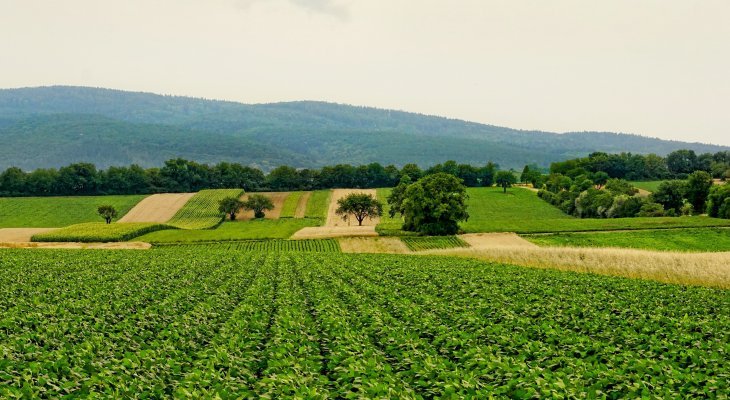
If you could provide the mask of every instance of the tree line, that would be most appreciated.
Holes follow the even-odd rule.
[[[68,196],[142,194],[173,192],[196,192],[203,189],[242,188],[248,192],[308,190],[339,188],[362,188],[395,187],[405,175],[414,182],[423,177],[443,172],[459,177],[466,186],[493,186],[500,166],[490,162],[481,167],[449,161],[424,169],[415,164],[407,164],[400,168],[393,165],[384,166],[378,163],[357,166],[342,164],[314,169],[297,169],[290,166],[280,166],[265,174],[262,170],[236,163],[222,162],[212,165],[178,158],[166,161],[161,168],[143,168],[137,165],[99,169],[92,163],[74,163],[60,168],[38,169],[28,172],[16,167],[8,168],[0,174],[0,196]]]

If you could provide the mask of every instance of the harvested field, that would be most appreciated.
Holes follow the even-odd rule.
[[[306,192],[304,193],[303,193],[299,200],[295,213],[295,218],[304,218],[309,200],[311,198],[312,192]]]
[[[117,222],[129,223],[127,222],[147,222],[164,223],[170,220],[187,202],[191,198],[196,194],[194,193],[168,193],[164,194],[155,194],[147,197],[142,200]]]
[[[36,234],[45,233],[58,229],[59,228],[5,228],[0,230],[0,243],[30,242],[32,236]]]
[[[353,193],[363,193],[371,195],[375,198],[377,198],[377,194],[375,189],[333,189],[332,196],[329,205],[326,224],[327,227],[358,227],[357,221],[352,217],[347,221],[343,221],[342,217],[336,214],[335,212],[338,207],[337,201]],[[363,226],[368,226],[375,227],[380,221],[379,217],[372,219],[365,219],[363,222]]]
[[[396,237],[350,237],[348,238],[340,238],[339,241],[342,252],[347,253],[380,253],[401,254],[410,253],[410,251],[403,241]]]
[[[150,243],[138,242],[99,243],[62,242],[28,242],[6,243],[0,242],[0,248],[12,248],[17,249],[21,248],[34,249],[112,249],[116,250],[120,249],[141,250],[151,249]]]
[[[271,199],[274,205],[274,209],[265,212],[265,219],[278,219],[280,218],[284,203],[290,192],[259,192],[257,193],[250,193],[243,196],[240,198],[244,201],[248,199],[249,195],[254,194],[258,194],[263,195]],[[241,210],[236,216],[238,220],[249,220],[254,219],[254,213],[250,210]]]
[[[523,238],[514,233],[478,233],[476,234],[470,234],[460,235],[459,238],[466,242],[473,249],[485,249],[497,247],[517,247],[536,248],[538,246]]]
[[[637,188],[638,192],[637,192],[636,196],[644,198],[648,197],[652,194],[648,190]]]
[[[296,232],[290,239],[317,239],[328,238],[351,237],[374,236],[378,236],[374,226],[333,226],[327,226],[323,227],[306,227]]]

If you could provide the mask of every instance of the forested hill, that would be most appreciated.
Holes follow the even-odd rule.
[[[340,163],[362,164],[372,162],[401,165],[410,161],[425,166],[451,159],[464,163],[481,164],[491,160],[507,168],[533,163],[545,166],[554,161],[583,156],[595,151],[667,154],[675,149],[688,148],[700,153],[727,150],[727,147],[662,140],[634,135],[592,132],[558,134],[534,131],[526,131],[412,113],[318,102],[295,102],[252,105],[230,102],[81,87],[47,87],[0,90],[0,170],[14,165],[26,169],[60,166],[79,161],[88,161],[100,166],[138,164],[147,167],[161,165],[163,161],[172,157],[181,157],[202,162],[233,161],[268,169],[283,163],[297,167],[315,167]]]

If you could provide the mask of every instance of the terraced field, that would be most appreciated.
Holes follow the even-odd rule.
[[[220,224],[224,217],[218,210],[220,200],[229,197],[240,197],[243,191],[239,189],[217,189],[213,190],[203,190],[195,194],[174,216],[167,224],[184,229],[207,229],[212,228]]]
[[[112,397],[117,398],[402,398],[479,398],[483,397],[540,398],[604,397],[609,398],[703,398],[728,393],[727,344],[730,340],[730,296],[724,291],[580,274],[536,270],[442,257],[245,252],[165,249],[153,251],[34,251],[0,250],[0,301],[3,360],[0,364],[0,398]]]

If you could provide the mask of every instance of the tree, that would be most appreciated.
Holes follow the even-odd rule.
[[[466,188],[458,178],[446,173],[437,173],[425,177],[408,186],[403,195],[402,201],[397,211],[404,217],[403,230],[418,232],[429,235],[450,235],[458,233],[458,221],[465,221],[469,218],[466,202],[468,198]]]
[[[227,197],[219,201],[219,209],[218,207],[219,212],[227,214],[230,216],[230,220],[233,221],[236,219],[236,214],[240,209],[244,207],[244,203],[238,198],[234,197]]]
[[[352,214],[358,222],[358,225],[361,226],[364,219],[369,217],[370,219],[381,216],[383,213],[383,205],[375,198],[372,195],[364,193],[352,193],[338,200],[338,207],[335,212],[336,214],[341,216],[344,221],[347,221],[350,215]]]
[[[111,223],[112,219],[117,217],[118,213],[116,209],[113,206],[109,205],[103,205],[98,207],[97,211],[100,216],[105,219],[106,223],[109,224]]]
[[[688,176],[686,187],[686,197],[694,209],[701,213],[705,208],[706,201],[713,183],[712,181],[712,177],[708,172],[702,171],[695,171]]]
[[[606,172],[600,171],[599,171],[594,174],[593,175],[593,182],[599,189],[605,185],[608,181],[609,180],[609,176]]]
[[[479,169],[479,179],[482,186],[486,187],[490,187],[494,184],[494,180],[495,174],[499,166],[490,161],[485,166]]]
[[[667,212],[676,212],[680,210],[684,202],[684,198],[686,191],[686,185],[685,181],[677,180],[669,181],[662,182],[654,193],[652,193],[651,197],[653,201],[662,205]]]
[[[678,176],[690,173],[695,170],[698,163],[696,153],[692,150],[678,150],[669,154],[666,159],[667,166],[670,172]]]
[[[503,188],[503,193],[506,193],[506,189],[516,183],[516,178],[512,171],[498,171],[495,176],[495,181],[497,185]]]
[[[721,186],[713,186],[710,191],[707,201],[707,213],[710,217],[725,218],[730,218],[730,184],[726,184]]]
[[[407,175],[403,175],[399,183],[396,187],[392,189],[391,194],[387,198],[387,202],[390,207],[389,211],[389,215],[392,219],[401,209],[406,190],[412,182],[411,178]]]
[[[272,201],[267,197],[258,193],[253,195],[249,196],[247,200],[242,203],[242,208],[254,211],[255,218],[262,218],[266,215],[264,211],[269,211],[274,209],[274,205]]]

